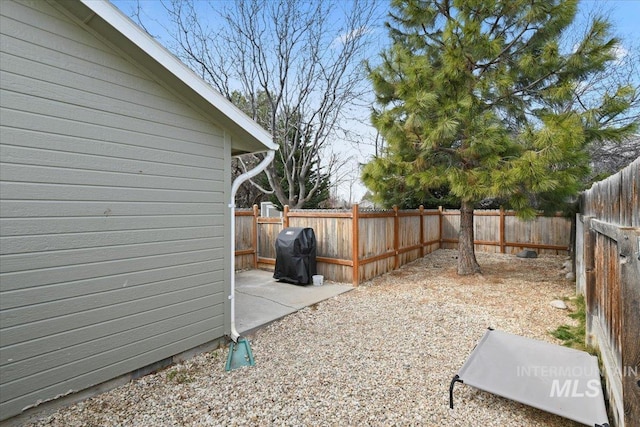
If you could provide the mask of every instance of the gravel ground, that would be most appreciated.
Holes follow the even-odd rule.
[[[291,315],[260,330],[250,339],[257,366],[225,372],[227,349],[210,352],[58,411],[30,425],[73,426],[357,426],[578,426],[574,422],[459,384],[455,386],[455,410],[448,407],[449,382],[489,326],[533,338],[554,342],[548,331],[570,321],[566,312],[549,306],[551,300],[574,295],[575,284],[564,279],[561,267],[565,257],[543,256],[537,259],[521,259],[508,255],[477,253],[484,275],[460,278],[455,273],[455,251],[439,250],[394,272],[367,282],[354,290]]]

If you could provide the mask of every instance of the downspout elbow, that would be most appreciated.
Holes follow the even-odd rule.
[[[235,179],[232,185],[231,192],[231,203],[235,208],[235,197],[238,190],[241,185],[245,182],[254,177],[266,169],[266,168],[273,160],[275,156],[275,150],[269,150],[267,154],[263,160],[254,168],[242,174]]]
[[[235,343],[240,336],[236,328],[235,315],[235,197],[240,186],[245,182],[254,177],[264,170],[273,160],[275,156],[275,150],[269,150],[263,160],[254,168],[242,174],[235,179],[231,188],[231,194],[229,207],[231,210],[231,268],[230,293],[229,298],[231,302],[231,313],[230,337]]]

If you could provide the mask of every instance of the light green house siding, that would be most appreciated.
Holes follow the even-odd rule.
[[[1,58],[0,132],[0,419],[12,417],[31,405],[104,382],[228,334],[229,232],[229,209],[231,137],[196,107],[126,54],[84,25],[58,4],[42,1],[22,2],[0,1]]]

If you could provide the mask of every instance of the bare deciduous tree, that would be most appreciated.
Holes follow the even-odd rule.
[[[640,156],[640,135],[635,135],[620,142],[615,142],[605,141],[592,144],[589,148],[589,152],[592,160],[591,165],[592,171],[591,181],[596,181],[604,178],[622,169],[631,163]]]
[[[608,124],[613,127],[625,125],[632,122],[640,122],[640,83],[638,79],[640,72],[640,45],[629,49],[619,49],[615,65],[606,69],[583,84],[576,88],[574,99],[577,108],[589,112],[593,107],[593,99],[597,96],[616,96],[615,85],[625,85],[634,89],[630,107],[626,113],[612,119]],[[588,146],[588,152],[591,158],[592,172],[588,178],[592,180],[599,180],[624,168],[640,155],[640,135],[635,134],[620,140],[613,138],[607,138],[594,141]]]
[[[610,117],[606,124],[612,128],[623,126],[633,122],[640,122],[640,39],[627,38],[623,37],[621,43],[615,49],[616,59],[609,66],[590,76],[574,89],[573,102],[567,103],[566,107],[585,112],[593,111],[594,119],[599,120],[597,107],[598,99],[605,97],[616,98],[619,86],[631,88],[632,92],[631,96],[626,96],[630,103],[629,108],[622,114]],[[589,181],[601,179],[620,170],[628,165],[640,155],[640,135],[636,134],[620,140],[610,138],[604,133],[604,139],[597,139],[589,145],[588,150],[591,160],[592,173],[588,177]],[[583,4],[584,9],[582,13],[585,19],[591,20],[599,16],[608,16],[611,12],[611,6],[602,0]],[[584,36],[585,26],[574,25],[568,34],[566,44],[576,44],[579,37]]]
[[[294,0],[251,0],[230,2],[182,0],[166,0],[163,4],[170,18],[171,26],[166,29],[172,39],[174,52],[204,79],[230,100],[239,95],[248,101],[241,108],[269,131],[280,146],[279,155],[284,166],[284,177],[278,176],[274,165],[267,169],[268,182],[279,201],[294,208],[302,207],[320,186],[320,177],[329,173],[339,164],[330,149],[346,107],[363,95],[367,87],[361,66],[368,44],[373,36],[368,25],[374,20],[375,6],[371,1],[316,0],[312,2]],[[304,183],[310,177],[316,177],[312,188]]]

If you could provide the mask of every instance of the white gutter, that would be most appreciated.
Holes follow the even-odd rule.
[[[240,186],[246,181],[252,178],[265,170],[267,166],[271,163],[275,156],[275,150],[269,150],[263,160],[254,168],[242,174],[235,179],[232,185],[231,192],[231,200],[229,206],[231,210],[231,282],[229,299],[231,302],[231,338],[235,343],[239,339],[239,334],[236,328],[235,319],[235,196]]]

